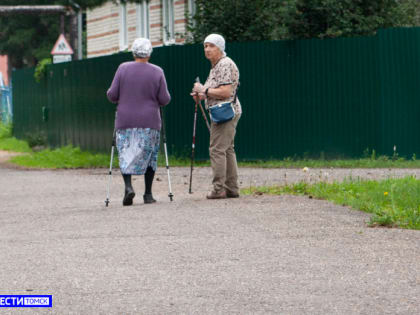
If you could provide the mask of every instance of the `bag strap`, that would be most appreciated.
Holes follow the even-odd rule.
[[[236,89],[234,99],[233,101],[236,105],[237,96],[237,92],[239,88],[240,84],[239,80],[238,83],[238,84]]]

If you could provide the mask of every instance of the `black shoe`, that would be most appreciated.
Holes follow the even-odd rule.
[[[148,204],[146,203],[153,203],[157,201],[154,199],[152,194],[145,194],[143,195],[144,203]]]
[[[131,188],[127,188],[125,191],[123,202],[123,206],[128,206],[133,204],[133,198],[135,197],[135,193],[133,189]]]
[[[239,198],[240,194],[239,196],[239,193],[235,193],[228,191],[226,191],[226,194],[227,198]]]

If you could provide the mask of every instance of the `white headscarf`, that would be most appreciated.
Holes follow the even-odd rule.
[[[221,35],[217,34],[210,34],[205,38],[204,43],[211,43],[215,45],[215,46],[219,48],[223,55],[224,56],[226,56],[225,47],[225,40]]]
[[[133,56],[139,58],[143,58],[150,57],[151,54],[153,50],[150,40],[146,38],[139,38],[135,39],[132,45],[132,50]]]

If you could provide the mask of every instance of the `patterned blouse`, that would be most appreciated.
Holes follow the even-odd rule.
[[[236,65],[233,60],[228,57],[222,57],[217,64],[213,66],[206,81],[204,85],[205,89],[210,88],[217,88],[222,85],[232,84],[232,93],[230,97],[225,99],[218,99],[210,97],[206,98],[206,107],[207,109],[212,106],[219,103],[224,102],[232,102],[235,97],[239,82],[239,71]],[[241,114],[242,110],[241,105],[238,98],[236,98],[236,103],[234,103],[234,109],[236,114]]]

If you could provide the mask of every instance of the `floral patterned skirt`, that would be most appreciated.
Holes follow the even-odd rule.
[[[122,174],[143,175],[148,167],[152,167],[154,171],[156,171],[157,165],[157,159],[160,142],[160,131],[149,128],[131,128],[127,129],[116,130],[116,142],[119,158],[120,169]]]

